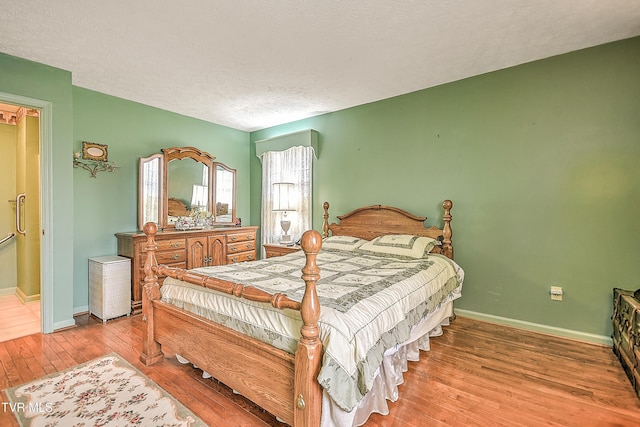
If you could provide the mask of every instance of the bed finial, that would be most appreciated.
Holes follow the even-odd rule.
[[[443,231],[442,254],[446,256],[453,260],[454,256],[452,241],[452,229],[450,224],[452,219],[451,213],[450,212],[453,206],[453,202],[448,199],[443,202],[444,213],[443,217],[444,223]]]
[[[329,203],[325,201],[323,204],[324,213],[323,216],[324,220],[323,221],[323,237],[328,237],[329,226],[328,221],[329,216],[328,211],[329,207]]]

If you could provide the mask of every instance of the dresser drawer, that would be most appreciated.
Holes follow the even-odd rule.
[[[171,250],[186,249],[186,238],[179,238],[175,239],[158,240],[156,241],[157,247],[157,252]],[[141,245],[141,252],[146,252],[145,248],[146,242]]]
[[[245,242],[232,243],[227,245],[227,254],[229,255],[242,252],[249,251],[254,251],[256,247],[255,245],[255,241],[243,241]]]
[[[256,236],[255,232],[251,231],[247,231],[245,232],[229,234],[227,236],[227,243],[232,244],[230,243],[249,241],[254,241],[255,243]]]
[[[184,250],[172,251],[156,252],[156,260],[158,264],[163,264],[175,266],[171,264],[184,263],[186,266],[186,250],[182,249]],[[141,265],[143,268],[146,261],[146,253],[141,255],[140,259]]]
[[[227,257],[227,262],[228,264],[233,263],[235,263],[247,261],[252,261],[256,259],[255,251],[250,251],[252,252],[245,252],[234,254],[228,254]]]

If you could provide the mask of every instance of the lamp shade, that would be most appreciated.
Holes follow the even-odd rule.
[[[295,206],[294,208],[292,198],[293,194],[294,184],[294,183],[284,182],[280,183],[273,183],[273,211],[295,211]]]

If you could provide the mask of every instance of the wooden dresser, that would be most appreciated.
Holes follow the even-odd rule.
[[[190,269],[205,266],[222,265],[256,259],[256,240],[257,226],[245,227],[224,227],[205,230],[168,231],[159,231],[155,237],[158,247],[156,258],[158,263],[181,268]],[[146,243],[146,235],[140,232],[115,233],[117,240],[117,255],[131,258],[131,302],[132,314],[139,314],[142,309],[142,289],[144,277],[143,269],[146,258],[144,247]]]
[[[613,350],[619,359],[626,373],[634,387],[637,395],[640,397],[640,367],[638,366],[640,361],[640,301],[633,296],[633,291],[627,291],[617,288],[613,288],[613,305],[614,305],[612,318],[613,334],[612,332]]]

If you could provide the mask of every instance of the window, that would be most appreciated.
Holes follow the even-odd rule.
[[[312,200],[312,161],[314,154],[314,148],[307,146],[295,146],[282,151],[267,151],[262,154],[262,203],[261,224],[262,244],[279,243],[284,231],[280,223],[283,219],[291,222],[288,232],[294,242],[298,240],[304,232],[312,228],[312,216],[311,212]],[[287,189],[286,195],[288,206],[283,210],[282,198],[276,196],[274,189],[278,189],[277,196],[281,196],[283,187]]]

